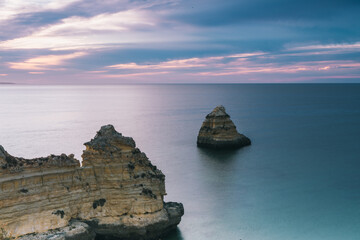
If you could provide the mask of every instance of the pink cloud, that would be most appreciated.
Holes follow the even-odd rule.
[[[142,73],[137,73],[121,74],[111,74],[103,75],[100,77],[109,78],[123,78],[132,77],[147,76],[158,75],[167,74],[170,72],[144,72]]]
[[[118,69],[131,69],[135,70],[140,69],[170,69],[185,68],[189,68],[206,67],[211,61],[224,59],[222,58],[224,57],[212,57],[208,58],[192,58],[186,59],[174,60],[163,62],[161,62],[157,64],[145,64],[141,65],[134,63],[119,64],[115,65],[107,66],[107,68]]]
[[[166,72],[162,72],[162,74],[173,73],[175,74],[180,72],[183,76],[210,77],[235,76],[240,75],[269,74],[295,74],[301,72],[327,74],[344,71],[344,69],[351,70],[360,70],[360,63],[350,60],[344,61],[331,60],[333,61],[307,61],[283,64],[275,61],[272,63],[261,63],[257,60],[260,58],[269,56],[269,53],[259,52],[254,53],[244,53],[220,56],[197,58],[192,58],[172,60],[158,63],[138,64],[133,62],[108,66],[106,68],[114,70],[120,70],[139,71],[136,73],[129,73],[117,75],[109,75],[117,77],[132,76],[144,76],[158,74],[157,72],[148,72],[152,70],[166,70]],[[192,71],[189,73],[183,73],[183,68]],[[147,73],[142,73],[145,69]]]
[[[208,67],[214,65],[221,66],[221,61],[225,59],[229,59],[235,61],[231,59],[239,59],[239,61],[244,61],[248,57],[263,55],[264,53],[257,52],[255,53],[244,53],[232,55],[218,56],[207,57],[201,58],[192,58],[172,60],[167,61],[154,64],[139,64],[132,62],[131,63],[119,64],[108,66],[105,68],[116,69],[138,70],[147,69],[175,69],[198,68],[203,68]]]
[[[96,74],[100,73],[104,73],[108,71],[101,70],[97,70],[99,71],[87,71],[86,73]]]
[[[30,74],[36,74],[34,75],[39,74],[44,74],[46,72],[27,72]]]
[[[328,76],[313,76],[299,77],[295,77],[290,79],[286,79],[289,81],[294,82],[308,81],[322,79],[360,79],[360,75],[332,75]],[[280,80],[280,82],[284,82],[284,80]]]
[[[314,72],[336,70],[340,70],[341,68],[345,68],[360,69],[360,63],[355,62],[351,61],[321,61],[299,62],[294,63],[285,65],[281,65],[274,63],[260,64],[256,62],[248,60],[244,60],[242,61],[236,61],[225,64],[219,64],[214,67],[211,71],[201,71],[194,73],[190,73],[190,75],[199,76],[216,76],[239,75],[255,73],[274,73],[293,74],[299,72]]]
[[[56,67],[65,64],[65,61],[68,60],[84,56],[87,53],[83,52],[76,52],[74,53],[62,55],[49,55],[41,56],[25,60],[24,62],[10,62],[8,63],[10,68],[20,70],[60,70],[55,68]]]

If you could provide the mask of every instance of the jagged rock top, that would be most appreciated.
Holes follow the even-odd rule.
[[[28,168],[49,167],[76,167],[80,166],[80,162],[76,159],[75,159],[73,154],[68,155],[64,154],[58,155],[49,155],[48,157],[44,157],[31,159],[27,159],[19,157],[15,157],[6,152],[4,148],[0,144],[0,168],[1,166],[0,172],[8,170],[11,173],[21,172]]]
[[[97,133],[95,137],[95,138],[88,142],[84,143],[84,145],[93,149],[98,150],[107,150],[110,146],[114,147],[115,146],[123,146],[133,148],[137,147],[136,146],[135,141],[130,137],[126,137],[124,136],[120,133],[116,131],[113,125],[106,125],[101,127],[101,128]]]
[[[221,105],[220,105],[216,107],[215,107],[212,112],[207,115],[206,118],[223,117],[230,117],[226,112],[225,107]]]
[[[82,158],[83,158],[82,165],[84,167],[97,165],[98,166],[119,163],[123,164],[132,171],[138,166],[146,167],[148,169],[141,174],[143,177],[148,176],[165,181],[165,175],[150,162],[145,153],[141,152],[136,146],[135,141],[130,137],[126,137],[115,130],[114,126],[110,125],[105,125],[98,131],[95,137],[91,141],[84,144],[87,148],[83,151]]]

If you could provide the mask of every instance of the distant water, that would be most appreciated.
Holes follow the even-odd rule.
[[[360,85],[338,85],[168,85],[90,86],[0,86],[0,143],[9,153],[27,158],[57,153],[73,153],[80,158],[84,143],[92,138],[102,125],[111,123],[123,134],[134,138],[138,146],[166,175],[167,200],[184,202],[185,215],[177,231],[164,240],[326,240],[360,240]],[[198,149],[196,145],[197,133],[206,114],[219,104],[223,104],[240,131],[252,139],[253,145],[237,151],[213,151]]]

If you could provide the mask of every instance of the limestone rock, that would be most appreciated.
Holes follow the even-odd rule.
[[[207,115],[200,129],[197,140],[197,145],[200,147],[212,148],[216,149],[229,148],[240,148],[251,144],[251,140],[242,134],[238,133],[235,126],[230,117],[226,112],[224,107],[220,105],[215,108],[212,112]]]
[[[17,240],[50,240],[48,239],[55,240],[94,240],[96,236],[95,232],[90,228],[90,226],[85,223],[76,221],[72,222],[68,226],[54,230],[50,230],[44,233],[28,234],[17,238]]]
[[[14,157],[9,154],[0,145],[0,226],[4,227],[13,237],[22,236],[20,240],[36,239],[41,240],[45,239],[70,240],[74,239],[93,240],[95,234],[106,239],[110,239],[114,237],[124,239],[155,239],[176,227],[184,213],[182,203],[164,203],[165,187],[165,175],[151,163],[145,154],[137,148],[134,140],[115,131],[114,126],[108,125],[102,127],[95,137],[89,142],[85,143],[86,149],[83,153],[82,168],[73,155],[50,156],[45,158],[27,159]]]
[[[0,174],[13,173],[27,171],[25,172],[35,171],[39,171],[39,169],[47,169],[51,168],[54,169],[59,168],[63,168],[80,167],[80,162],[74,158],[73,153],[68,156],[66,154],[62,154],[58,156],[54,155],[51,155],[47,157],[37,158],[31,160],[12,156],[6,152],[0,144]]]

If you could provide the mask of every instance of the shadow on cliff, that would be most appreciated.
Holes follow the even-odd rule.
[[[183,238],[180,230],[179,229],[178,227],[167,234],[165,234],[167,235],[158,239],[161,240],[184,240],[184,238]],[[107,236],[103,236],[97,235],[95,239],[96,240],[122,240],[119,238],[112,238]]]

